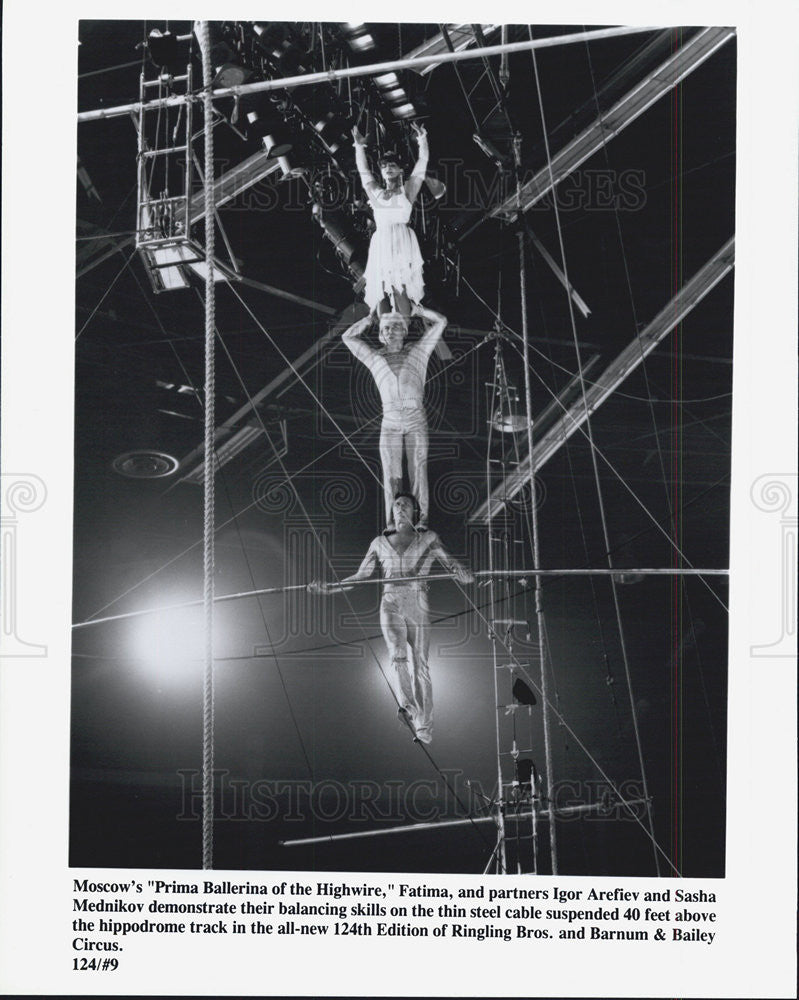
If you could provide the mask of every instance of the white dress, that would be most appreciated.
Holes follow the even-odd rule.
[[[424,294],[423,273],[423,261],[416,235],[408,224],[413,206],[403,189],[393,194],[381,193],[369,196],[369,203],[373,211],[376,229],[371,239],[365,275],[364,299],[370,310],[374,310],[386,294],[391,295],[392,288],[404,291],[412,302],[420,303]]]

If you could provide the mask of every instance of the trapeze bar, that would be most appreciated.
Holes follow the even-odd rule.
[[[399,69],[415,69],[433,65],[470,59],[481,59],[505,53],[522,52],[568,44],[582,43],[631,34],[656,31],[656,27],[620,26],[545,38],[425,56],[388,61],[383,63],[305,74],[215,90],[212,95],[214,100],[245,95],[264,91],[277,90],[321,83],[333,83],[338,80],[379,74]],[[178,106],[199,96],[183,95],[78,113],[78,123],[106,119],[158,108]]]
[[[603,576],[625,574],[664,576],[725,576],[730,573],[728,569],[684,568],[624,568],[562,569],[538,569],[479,571],[473,575],[481,579],[499,577],[523,578],[538,576]],[[361,580],[352,580],[342,584],[335,583],[328,585],[328,593],[339,593],[358,585],[373,584],[425,583],[431,581],[455,579],[453,572],[418,576],[387,578],[377,577]],[[148,615],[201,606],[203,599],[140,610],[73,623],[71,628],[75,629]],[[215,603],[253,597],[307,590],[307,584],[296,584],[214,596]]]
[[[495,822],[494,814],[453,820],[445,820],[415,823],[357,832],[279,841],[278,846],[287,847],[306,846],[378,836],[413,833],[421,831],[460,827],[476,823]],[[608,809],[628,808],[646,804],[647,800],[640,798],[626,801],[617,800],[609,805],[605,803],[584,804],[554,809],[556,818],[567,818],[589,813],[593,811],[608,811]],[[504,812],[505,820],[516,821],[528,820],[535,814],[529,809],[518,812],[509,807]],[[540,819],[549,819],[549,809],[545,808],[536,811],[535,815]]]

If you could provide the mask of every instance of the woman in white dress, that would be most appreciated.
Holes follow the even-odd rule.
[[[366,140],[355,127],[352,131],[355,144],[356,164],[375,220],[375,231],[371,239],[365,277],[364,299],[371,313],[393,312],[409,318],[413,304],[420,304],[424,291],[422,270],[423,262],[416,235],[409,225],[412,207],[425,178],[429,154],[426,129],[413,122],[413,128],[419,149],[418,159],[408,180],[403,182],[403,172],[395,154],[387,153],[378,161],[385,187],[380,185],[369,170],[366,155]]]

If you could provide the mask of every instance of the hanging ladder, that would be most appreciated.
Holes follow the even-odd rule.
[[[518,662],[512,654],[517,628],[527,634],[529,629],[522,598],[512,596],[512,578],[504,572],[516,568],[516,539],[513,531],[515,519],[512,508],[504,502],[496,514],[488,517],[487,553],[490,576],[490,603],[489,636],[491,640],[496,711],[497,792],[497,848],[492,858],[496,873],[537,873],[539,869],[537,818],[540,808],[540,792],[536,766],[532,757],[536,699],[520,675],[523,670],[529,671],[531,664]],[[518,463],[518,456],[511,444],[520,412],[515,388],[508,381],[504,364],[501,329],[496,329],[494,378],[489,384],[489,426],[486,472],[488,496],[492,495],[495,481],[507,482],[509,467]]]

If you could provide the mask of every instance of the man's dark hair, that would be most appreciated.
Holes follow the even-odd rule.
[[[402,163],[395,150],[386,150],[378,157],[378,164],[381,168],[384,164],[392,163],[402,168]]]
[[[394,497],[394,501],[400,498],[407,498],[412,501],[414,509],[414,524],[419,521],[420,513],[420,509],[419,504],[415,496],[408,492],[397,492]]]

